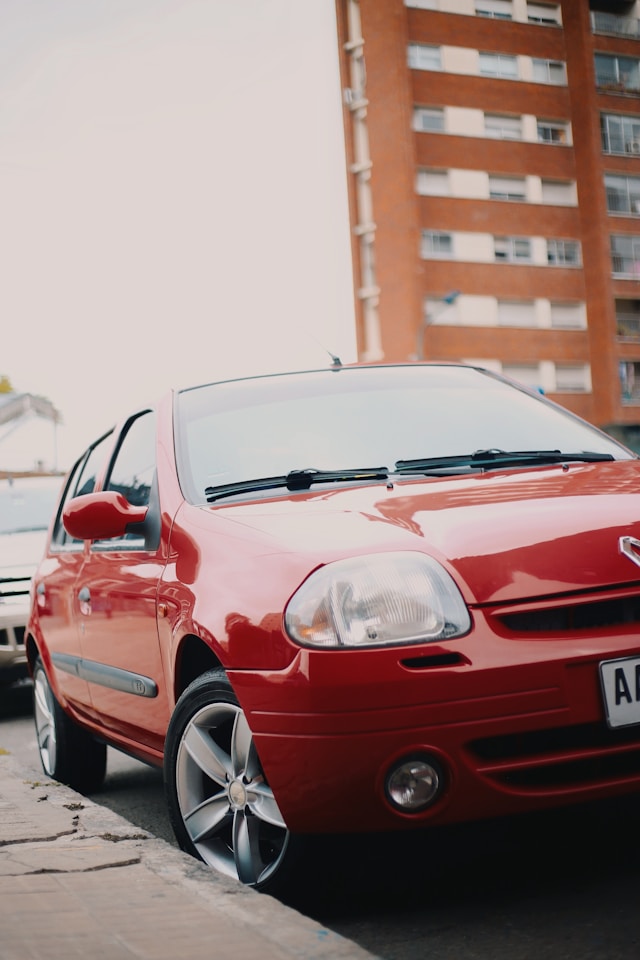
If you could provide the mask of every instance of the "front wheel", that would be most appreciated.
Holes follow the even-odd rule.
[[[64,711],[55,697],[40,657],[35,662],[33,674],[34,714],[38,749],[43,770],[48,776],[65,784],[82,793],[90,793],[100,788],[105,777],[107,753],[105,744],[94,739],[89,733],[72,721]]]
[[[164,769],[168,810],[180,847],[219,871],[256,889],[274,892],[279,889],[296,844],[288,830],[271,789],[266,782],[247,720],[223,670],[212,670],[197,678],[184,692],[177,704],[168,730]]]

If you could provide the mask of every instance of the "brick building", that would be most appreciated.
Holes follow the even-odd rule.
[[[336,0],[344,105],[355,278],[359,359],[401,361],[413,358],[474,361],[543,389],[551,398],[640,448],[640,3],[599,0]]]

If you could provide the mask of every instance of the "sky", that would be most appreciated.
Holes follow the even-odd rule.
[[[66,469],[87,444],[135,407],[153,401],[167,389],[239,375],[326,365],[331,351],[345,361],[355,360],[353,291],[334,1],[326,0],[0,0],[0,374],[9,378],[14,390],[48,397],[64,418],[54,443],[59,468]],[[30,448],[37,431],[52,435],[49,425],[35,423],[0,437],[0,468]]]

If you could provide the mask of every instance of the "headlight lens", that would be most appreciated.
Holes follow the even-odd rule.
[[[462,635],[470,629],[471,622],[466,605],[454,581],[442,565],[428,555],[412,552],[394,552],[347,559],[330,563],[313,573],[294,594],[285,611],[285,626],[291,638],[302,645],[335,648],[430,642]]]

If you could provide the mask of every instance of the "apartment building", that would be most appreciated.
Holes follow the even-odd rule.
[[[640,3],[587,0],[336,0],[344,106],[360,360],[425,359],[476,362],[543,390],[548,396],[640,449]]]

